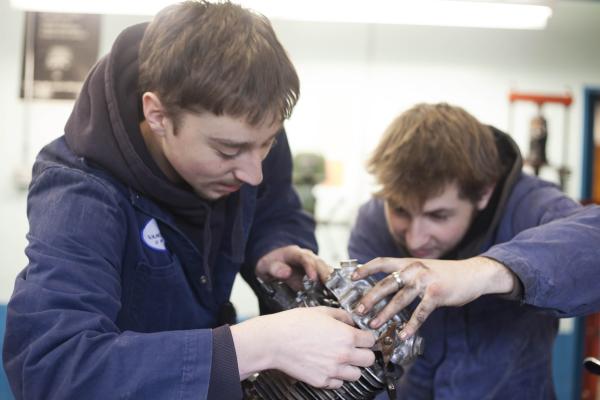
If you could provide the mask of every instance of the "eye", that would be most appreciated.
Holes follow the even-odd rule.
[[[394,207],[393,209],[392,207],[392,212],[396,215],[402,217],[408,217],[409,215],[407,211],[401,207]]]
[[[240,151],[232,152],[234,153],[229,152],[225,152],[220,150],[217,150],[217,153],[222,159],[229,160],[236,158],[240,153]]]
[[[439,214],[435,213],[430,215],[431,219],[441,222],[447,221],[449,219],[449,215],[447,214]]]

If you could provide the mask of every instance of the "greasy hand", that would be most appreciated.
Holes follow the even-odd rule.
[[[362,315],[384,298],[393,294],[393,297],[382,311],[371,322],[371,327],[376,328],[413,302],[418,296],[421,300],[400,335],[401,339],[405,339],[413,335],[433,311],[440,306],[460,306],[470,302],[485,294],[510,292],[514,284],[512,273],[500,263],[484,257],[476,257],[465,260],[442,260],[403,258],[377,258],[360,267],[353,275],[353,279],[360,279],[379,272],[385,272],[391,274],[382,280],[362,298],[355,309]],[[401,289],[391,273],[399,270],[399,275],[404,283]]]
[[[375,343],[375,336],[371,333],[351,326],[352,320],[349,314],[342,309],[322,307],[298,308],[260,318],[271,318],[278,325],[270,331],[277,336],[270,339],[271,343],[279,343],[273,351],[275,368],[284,372],[288,375],[316,387],[333,389],[341,386],[345,380],[350,381],[358,380],[361,375],[360,367],[367,367],[373,364],[375,358],[374,354],[370,349]]]
[[[306,274],[308,278],[314,281],[318,278],[322,281],[326,280],[332,269],[319,257],[309,250],[301,248],[295,245],[291,245],[273,250],[265,255],[257,261],[256,274],[261,280],[270,281],[275,279],[283,281],[293,289],[298,290],[302,289],[302,277]]]

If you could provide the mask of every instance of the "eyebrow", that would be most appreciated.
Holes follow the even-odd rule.
[[[242,142],[229,139],[220,138],[216,137],[209,137],[209,140],[225,147],[238,149],[245,150],[250,148],[253,146],[253,142],[243,141]],[[280,128],[263,143],[267,143],[273,140],[278,135],[283,132],[283,128]]]
[[[423,210],[423,214],[431,215],[434,214],[445,213],[452,214],[456,211],[454,209],[441,207],[442,208],[437,208],[432,210],[424,211]]]

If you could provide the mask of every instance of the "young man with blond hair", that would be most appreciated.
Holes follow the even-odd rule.
[[[16,399],[233,399],[242,397],[240,381],[263,369],[277,369],[314,386],[333,388],[360,377],[360,368],[374,362],[372,334],[350,326],[351,318],[341,310],[322,307],[297,309],[251,319],[232,326],[229,298],[236,273],[241,272],[249,279],[279,279],[296,286],[305,273],[312,279],[328,268],[315,253],[314,222],[301,211],[300,202],[291,185],[291,156],[282,123],[289,117],[300,93],[297,74],[266,18],[227,2],[188,1],[164,8],[150,23],[133,26],[120,33],[109,53],[92,68],[66,126],[65,135],[46,146],[36,159],[28,199],[28,266],[18,275],[8,310],[3,362]]]
[[[412,336],[419,327],[425,342],[425,353],[407,369],[398,386],[399,399],[546,399],[555,397],[551,369],[552,345],[557,332],[558,316],[566,316],[556,310],[542,312],[537,306],[548,306],[562,302],[568,314],[578,312],[561,292],[554,289],[553,280],[564,279],[574,271],[574,266],[538,268],[509,259],[511,244],[516,251],[523,248],[523,238],[541,234],[548,241],[556,240],[570,228],[542,230],[544,224],[580,213],[581,207],[552,184],[523,173],[521,155],[513,139],[498,130],[482,124],[461,108],[445,104],[419,104],[399,116],[389,126],[369,162],[369,167],[381,188],[370,201],[361,208],[349,242],[349,255],[365,265],[356,273],[356,279],[375,274],[383,279],[357,304],[357,311],[364,313],[385,296],[392,296],[389,303],[371,323],[375,328],[404,307],[410,307],[413,316],[400,333],[402,337]],[[561,293],[561,301],[547,300],[546,293]],[[546,245],[539,248],[539,258],[543,259]],[[507,246],[495,252],[496,245]]]

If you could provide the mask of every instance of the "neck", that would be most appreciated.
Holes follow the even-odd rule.
[[[159,138],[157,136],[152,130],[145,120],[140,123],[140,130],[146,146],[147,147],[152,158],[159,168],[172,183],[179,183],[183,181],[179,174],[174,169],[164,154]]]

